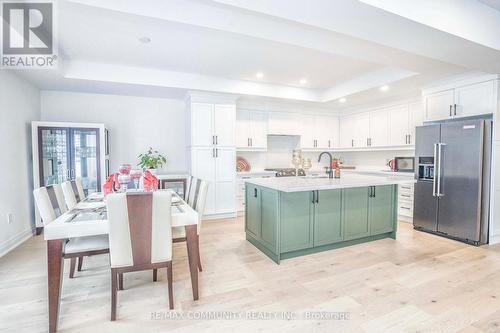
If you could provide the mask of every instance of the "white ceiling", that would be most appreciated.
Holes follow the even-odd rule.
[[[387,1],[380,6],[379,0],[350,1],[340,0],[314,0],[306,2],[299,0],[173,0],[106,0],[58,0],[58,37],[63,61],[58,72],[33,71],[20,73],[43,89],[66,90],[179,98],[189,90],[196,90],[302,101],[339,109],[380,99],[417,93],[421,87],[450,76],[473,71],[500,72],[500,51],[484,44],[497,45],[492,36],[479,36],[479,31],[469,31],[465,37],[460,34],[466,27],[458,32],[442,24],[438,27],[414,17],[397,7],[398,2]],[[486,16],[494,18],[498,12],[474,0],[461,0],[469,8],[479,9],[470,13],[469,21]],[[428,0],[422,0],[415,8],[415,13],[424,13],[428,8],[417,8]],[[386,83],[392,88],[383,94],[377,88]],[[139,42],[140,37],[149,37],[152,41],[146,44]],[[346,96],[348,103],[340,104],[337,99]],[[459,2],[453,2],[454,10],[461,10]],[[254,75],[260,71],[265,75],[259,79]],[[298,83],[301,78],[307,79],[306,85]],[[441,16],[449,19],[444,11]]]
[[[367,72],[380,69],[382,66],[364,61],[318,51],[237,34],[151,18],[124,14],[78,4],[65,4],[62,10],[60,23],[61,43],[65,55],[73,60],[78,60],[145,67],[214,76],[237,80],[243,80],[301,87],[300,79],[305,77],[308,81],[304,88],[325,89],[359,76]],[[139,37],[149,37],[152,41],[147,45],[138,41]],[[255,74],[261,70],[265,76],[261,79],[257,79]],[[85,22],[85,24],[75,24],[75,22]]]

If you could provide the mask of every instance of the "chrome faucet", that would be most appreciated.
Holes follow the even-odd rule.
[[[333,158],[331,154],[332,153],[327,152],[323,152],[319,155],[318,159],[318,163],[320,162],[323,155],[326,154],[329,156],[329,164],[328,168],[326,172],[331,180],[332,178],[333,180],[333,175],[332,162]]]

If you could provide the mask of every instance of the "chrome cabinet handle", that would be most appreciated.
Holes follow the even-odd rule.
[[[328,140],[328,146],[330,149],[331,145],[331,140]]]
[[[452,114],[452,105],[450,105],[449,108],[449,115],[451,118]]]
[[[212,139],[212,144],[215,145],[215,137],[213,134]]]
[[[219,136],[215,135],[215,144],[218,145],[218,137]]]
[[[411,134],[408,134],[408,144],[411,144]]]
[[[458,105],[454,104],[454,114],[456,117],[457,106]]]
[[[253,138],[250,138],[250,144],[253,148]]]
[[[434,163],[433,167],[436,172],[434,173],[433,182],[433,197],[436,197],[436,178],[438,175],[436,164],[437,164],[437,143],[434,143],[434,151],[433,153]]]
[[[354,141],[352,138],[351,142],[351,146],[354,147]]]

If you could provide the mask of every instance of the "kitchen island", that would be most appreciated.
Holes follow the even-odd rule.
[[[245,232],[247,240],[278,264],[281,260],[389,237],[395,239],[397,224],[397,185],[415,183],[412,178],[401,176],[343,174],[340,179],[332,179],[321,177],[291,177],[251,179],[246,182]]]

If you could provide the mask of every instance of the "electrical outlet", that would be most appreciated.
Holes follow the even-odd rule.
[[[11,224],[13,221],[13,217],[12,213],[8,213],[7,216],[7,220],[8,224]]]

